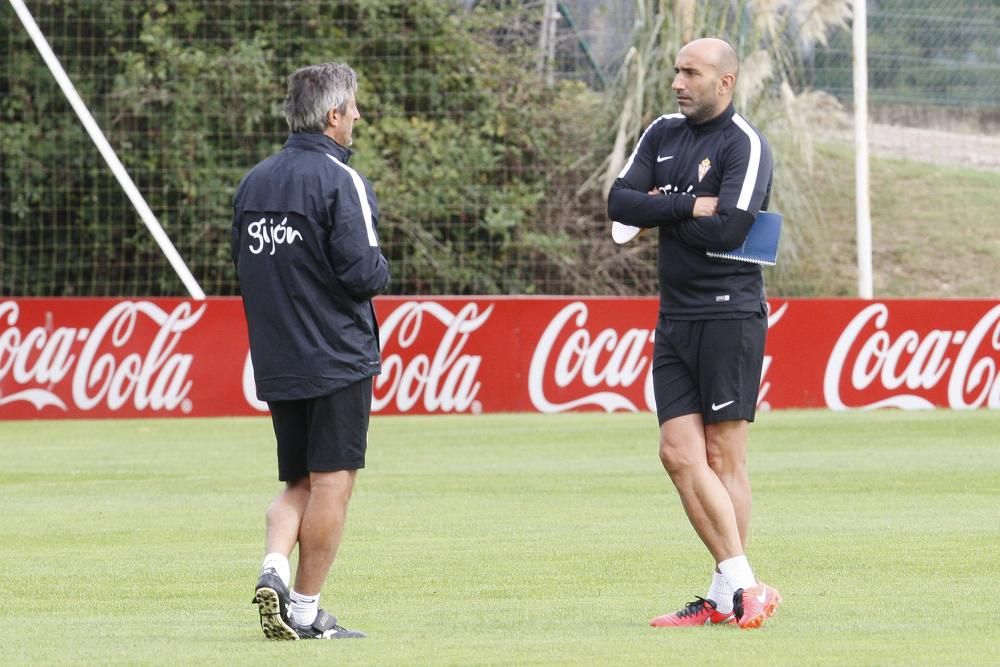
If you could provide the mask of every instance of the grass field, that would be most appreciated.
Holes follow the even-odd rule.
[[[731,627],[666,630],[647,627],[648,618],[678,607],[707,588],[711,563],[698,543],[657,460],[655,419],[650,415],[577,414],[374,418],[368,460],[353,501],[345,540],[321,604],[370,637],[357,642],[265,642],[250,601],[262,552],[263,510],[276,491],[270,423],[265,418],[38,422],[0,422],[0,592],[0,664],[345,665],[645,665],[650,664],[823,665],[983,665],[1000,663],[1000,598],[995,574],[1000,560],[1000,412],[843,413],[788,411],[762,415],[751,432],[750,467],[756,495],[750,554],[758,575],[784,592],[784,606],[760,631],[739,631]]]

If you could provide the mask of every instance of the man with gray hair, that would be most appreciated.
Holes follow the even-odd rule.
[[[231,252],[238,274],[246,316],[257,396],[269,405],[277,444],[278,478],[286,485],[266,510],[266,552],[253,600],[258,606],[261,628],[268,639],[329,639],[365,637],[364,633],[345,629],[319,605],[320,592],[336,556],[358,470],[364,467],[372,393],[372,377],[380,372],[378,325],[371,298],[387,290],[390,268],[379,247],[377,201],[370,183],[348,165],[354,123],[360,118],[356,102],[357,74],[345,64],[328,63],[301,68],[290,76],[283,110],[291,132],[281,151],[255,166],[243,178],[234,197]],[[298,562],[292,590],[289,556],[298,544]]]

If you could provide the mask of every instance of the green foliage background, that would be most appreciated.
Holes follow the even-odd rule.
[[[237,290],[227,255],[232,191],[247,168],[279,148],[288,132],[279,109],[288,73],[302,65],[333,60],[348,61],[360,74],[359,102],[365,122],[358,126],[354,165],[374,182],[383,204],[382,232],[393,266],[397,292],[522,293],[545,287],[527,264],[514,257],[545,224],[537,209],[565,152],[557,149],[575,129],[556,114],[562,108],[589,104],[582,85],[539,86],[516,22],[528,9],[481,7],[470,13],[433,0],[394,1],[221,3],[202,0],[151,2],[55,0],[35,9],[38,22],[148,203],[207,293],[230,294]],[[0,69],[0,140],[4,157],[2,214],[3,294],[179,294],[183,289],[136,216],[6,2],[0,24],[11,60]],[[86,26],[85,54],[72,30]],[[546,237],[539,247],[559,246],[558,239]]]
[[[393,272],[395,294],[656,294],[655,242],[619,248],[608,242],[604,184],[594,174],[608,165],[625,98],[636,84],[626,73],[600,72],[601,86],[574,68],[567,55],[578,43],[567,35],[556,52],[561,76],[549,87],[535,70],[542,3],[530,1],[360,0],[36,0],[28,4],[78,90],[176,247],[207,294],[227,295],[239,292],[228,251],[232,193],[245,170],[279,148],[288,132],[280,111],[287,74],[305,64],[342,59],[359,71],[362,121],[356,129],[354,165],[374,183],[382,208],[380,229]],[[7,2],[0,2],[0,295],[35,296],[103,295],[182,295],[186,292],[93,145]],[[777,157],[775,203],[787,216],[781,263],[768,277],[773,293],[785,296],[853,294],[852,214],[828,175],[849,164],[851,156],[817,164],[808,122],[791,115],[778,83],[786,80],[797,92],[812,83],[836,87],[844,72],[837,55],[850,34],[832,29],[830,49],[805,59],[791,3],[767,23],[747,0],[697,4],[696,34],[727,34],[745,57],[767,50],[777,73],[740,108],[767,135]],[[647,28],[633,26],[633,45],[646,50],[646,88],[628,136],[628,151],[645,125],[673,104],[668,83],[681,32],[667,0],[634,0]],[[973,35],[966,54],[990,57],[976,26],[996,18],[996,7],[982,14],[973,0],[961,0],[961,11],[975,18],[948,43]],[[915,23],[904,45],[889,23],[873,20],[872,43],[905,51],[929,39]],[[996,68],[985,68],[968,89],[996,91]],[[966,201],[994,211],[988,186]],[[817,263],[808,257],[836,245],[839,255]],[[954,183],[965,176],[948,173],[928,180]],[[977,219],[980,210],[961,210],[960,218]],[[879,8],[904,11],[887,0]],[[990,293],[989,285],[963,294]]]

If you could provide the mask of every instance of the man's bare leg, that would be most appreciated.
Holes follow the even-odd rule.
[[[741,419],[705,425],[708,464],[717,475],[729,494],[734,508],[741,543],[744,553],[747,549],[752,503],[751,487],[746,465],[749,422]]]
[[[266,512],[266,536],[265,541],[267,553],[280,553],[289,556],[298,540],[301,522],[310,497],[310,482],[309,477],[303,477],[298,480],[286,483],[286,488],[273,499]]]
[[[660,428],[660,459],[678,492],[690,522],[717,563],[743,554],[736,515],[731,497],[719,477],[708,464],[704,424],[700,414],[690,414],[668,420]]]
[[[337,553],[343,532],[347,509],[357,474],[356,469],[331,472],[311,473],[309,478],[310,492],[298,533],[299,555],[294,587],[296,592],[310,596],[318,596]]]
[[[286,487],[270,502],[266,514],[265,556],[253,601],[258,605],[262,630],[268,639],[293,640],[298,638],[297,633],[288,625],[288,607],[290,603],[289,583],[290,573],[288,558],[297,541],[301,523],[310,495],[310,484],[308,476],[286,483]]]

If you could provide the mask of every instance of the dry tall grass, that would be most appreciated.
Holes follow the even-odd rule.
[[[735,98],[736,108],[767,136],[776,160],[771,209],[783,211],[786,221],[780,266],[769,275],[771,285],[785,295],[809,290],[802,285],[821,283],[823,268],[802,261],[803,248],[825,244],[827,233],[816,200],[818,183],[816,151],[812,140],[816,124],[840,122],[842,110],[830,96],[800,87],[803,51],[812,45],[825,43],[831,31],[846,28],[851,9],[848,0],[735,0],[719,3],[696,3],[689,0],[635,0],[635,26],[631,48],[605,100],[607,113],[613,118],[616,129],[613,145],[597,159],[598,167],[577,191],[581,195],[593,187],[606,193],[645,126],[657,116],[677,109],[671,88],[674,56],[689,38],[720,36],[731,42],[741,55],[741,70]],[[607,125],[596,129],[595,137],[607,132]]]

